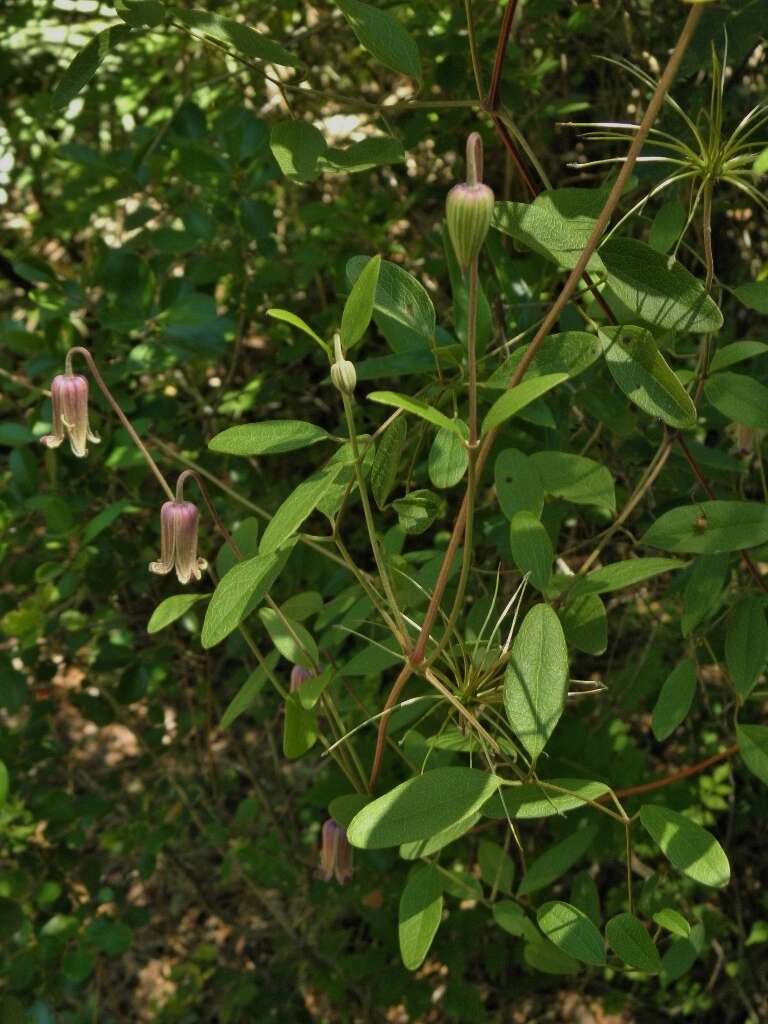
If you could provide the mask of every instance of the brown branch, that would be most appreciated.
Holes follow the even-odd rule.
[[[517,6],[517,0],[508,0],[502,19],[498,37],[490,85],[486,101],[487,109],[492,112],[496,109],[498,102],[498,97],[501,75],[512,24]]]
[[[738,745],[733,745],[720,752],[671,774],[646,783],[614,791],[615,795],[621,799],[639,795],[659,789],[680,781],[704,771],[711,766],[734,756],[738,751]],[[611,794],[605,794],[600,800],[609,798]]]

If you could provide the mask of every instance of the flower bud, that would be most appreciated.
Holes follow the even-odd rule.
[[[180,583],[185,584],[192,578],[199,581],[202,572],[207,566],[206,560],[197,556],[197,541],[199,512],[193,503],[185,500],[166,501],[161,508],[161,551],[160,560],[149,564],[149,571],[158,574],[166,574],[175,568],[177,577]]]
[[[344,357],[341,345],[340,337],[337,333],[334,337],[334,348],[335,360],[330,369],[331,380],[335,387],[344,395],[351,396],[354,392],[356,385],[356,371],[353,363]]]
[[[480,180],[482,175],[482,143],[478,133],[471,133],[467,143],[467,165],[468,181],[454,186],[448,194],[446,202],[446,216],[449,235],[460,267],[464,272],[480,252],[492,219],[494,208],[494,192]]]
[[[67,436],[73,453],[77,457],[87,456],[86,442],[99,443],[101,438],[90,430],[88,412],[88,380],[79,374],[65,373],[54,377],[51,386],[52,414],[52,434],[41,437],[41,442],[51,448],[58,448]]]
[[[342,885],[351,879],[353,871],[352,856],[352,849],[347,840],[346,830],[331,819],[327,819],[322,827],[322,835],[320,857],[320,869],[323,880],[327,882],[335,875],[337,882]]]
[[[293,693],[297,691],[305,680],[313,677],[313,673],[308,669],[296,663],[291,670],[289,691]]]

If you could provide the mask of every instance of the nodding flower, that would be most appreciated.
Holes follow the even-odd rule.
[[[323,823],[320,857],[320,870],[323,880],[327,882],[335,875],[337,882],[342,885],[351,879],[353,874],[352,849],[348,842],[346,830],[332,819],[328,819]]]
[[[88,405],[89,386],[87,380],[84,376],[68,372],[54,376],[51,386],[52,412],[52,433],[41,438],[41,442],[50,448],[57,448],[68,437],[73,454],[78,457],[86,457],[87,451],[86,442],[99,443],[101,439],[89,428]]]
[[[314,676],[312,671],[296,663],[291,670],[290,681],[290,692],[293,693],[297,691],[305,680]]]
[[[176,500],[165,502],[161,508],[161,560],[149,563],[149,571],[158,574],[166,574],[175,569],[179,583],[186,584],[192,579],[200,580],[202,572],[207,568],[207,561],[197,555],[198,530],[199,512],[192,502],[184,500],[177,494]]]

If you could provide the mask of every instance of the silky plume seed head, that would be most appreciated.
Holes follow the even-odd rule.
[[[206,560],[197,556],[199,512],[192,502],[184,500],[178,501],[165,501],[161,508],[161,551],[160,560],[149,564],[149,571],[156,574],[169,574],[174,568],[180,583],[187,584],[191,579],[200,580],[202,573],[207,567]]]
[[[51,386],[52,418],[52,433],[41,438],[41,442],[49,448],[58,448],[67,437],[72,451],[76,457],[85,457],[88,451],[87,442],[100,443],[100,437],[90,429],[88,407],[89,386],[86,378],[80,374],[65,373],[54,376]]]

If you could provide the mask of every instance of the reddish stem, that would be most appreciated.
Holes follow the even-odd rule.
[[[508,0],[502,19],[498,37],[490,85],[486,101],[486,105],[489,111],[494,111],[498,103],[498,95],[502,71],[511,29],[517,6],[517,0]]]
[[[639,795],[662,788],[704,771],[712,765],[731,758],[738,752],[738,745],[732,745],[724,750],[703,760],[688,766],[674,773],[649,782],[615,791],[615,795],[621,799]],[[608,798],[610,794],[606,794],[601,800]]]

